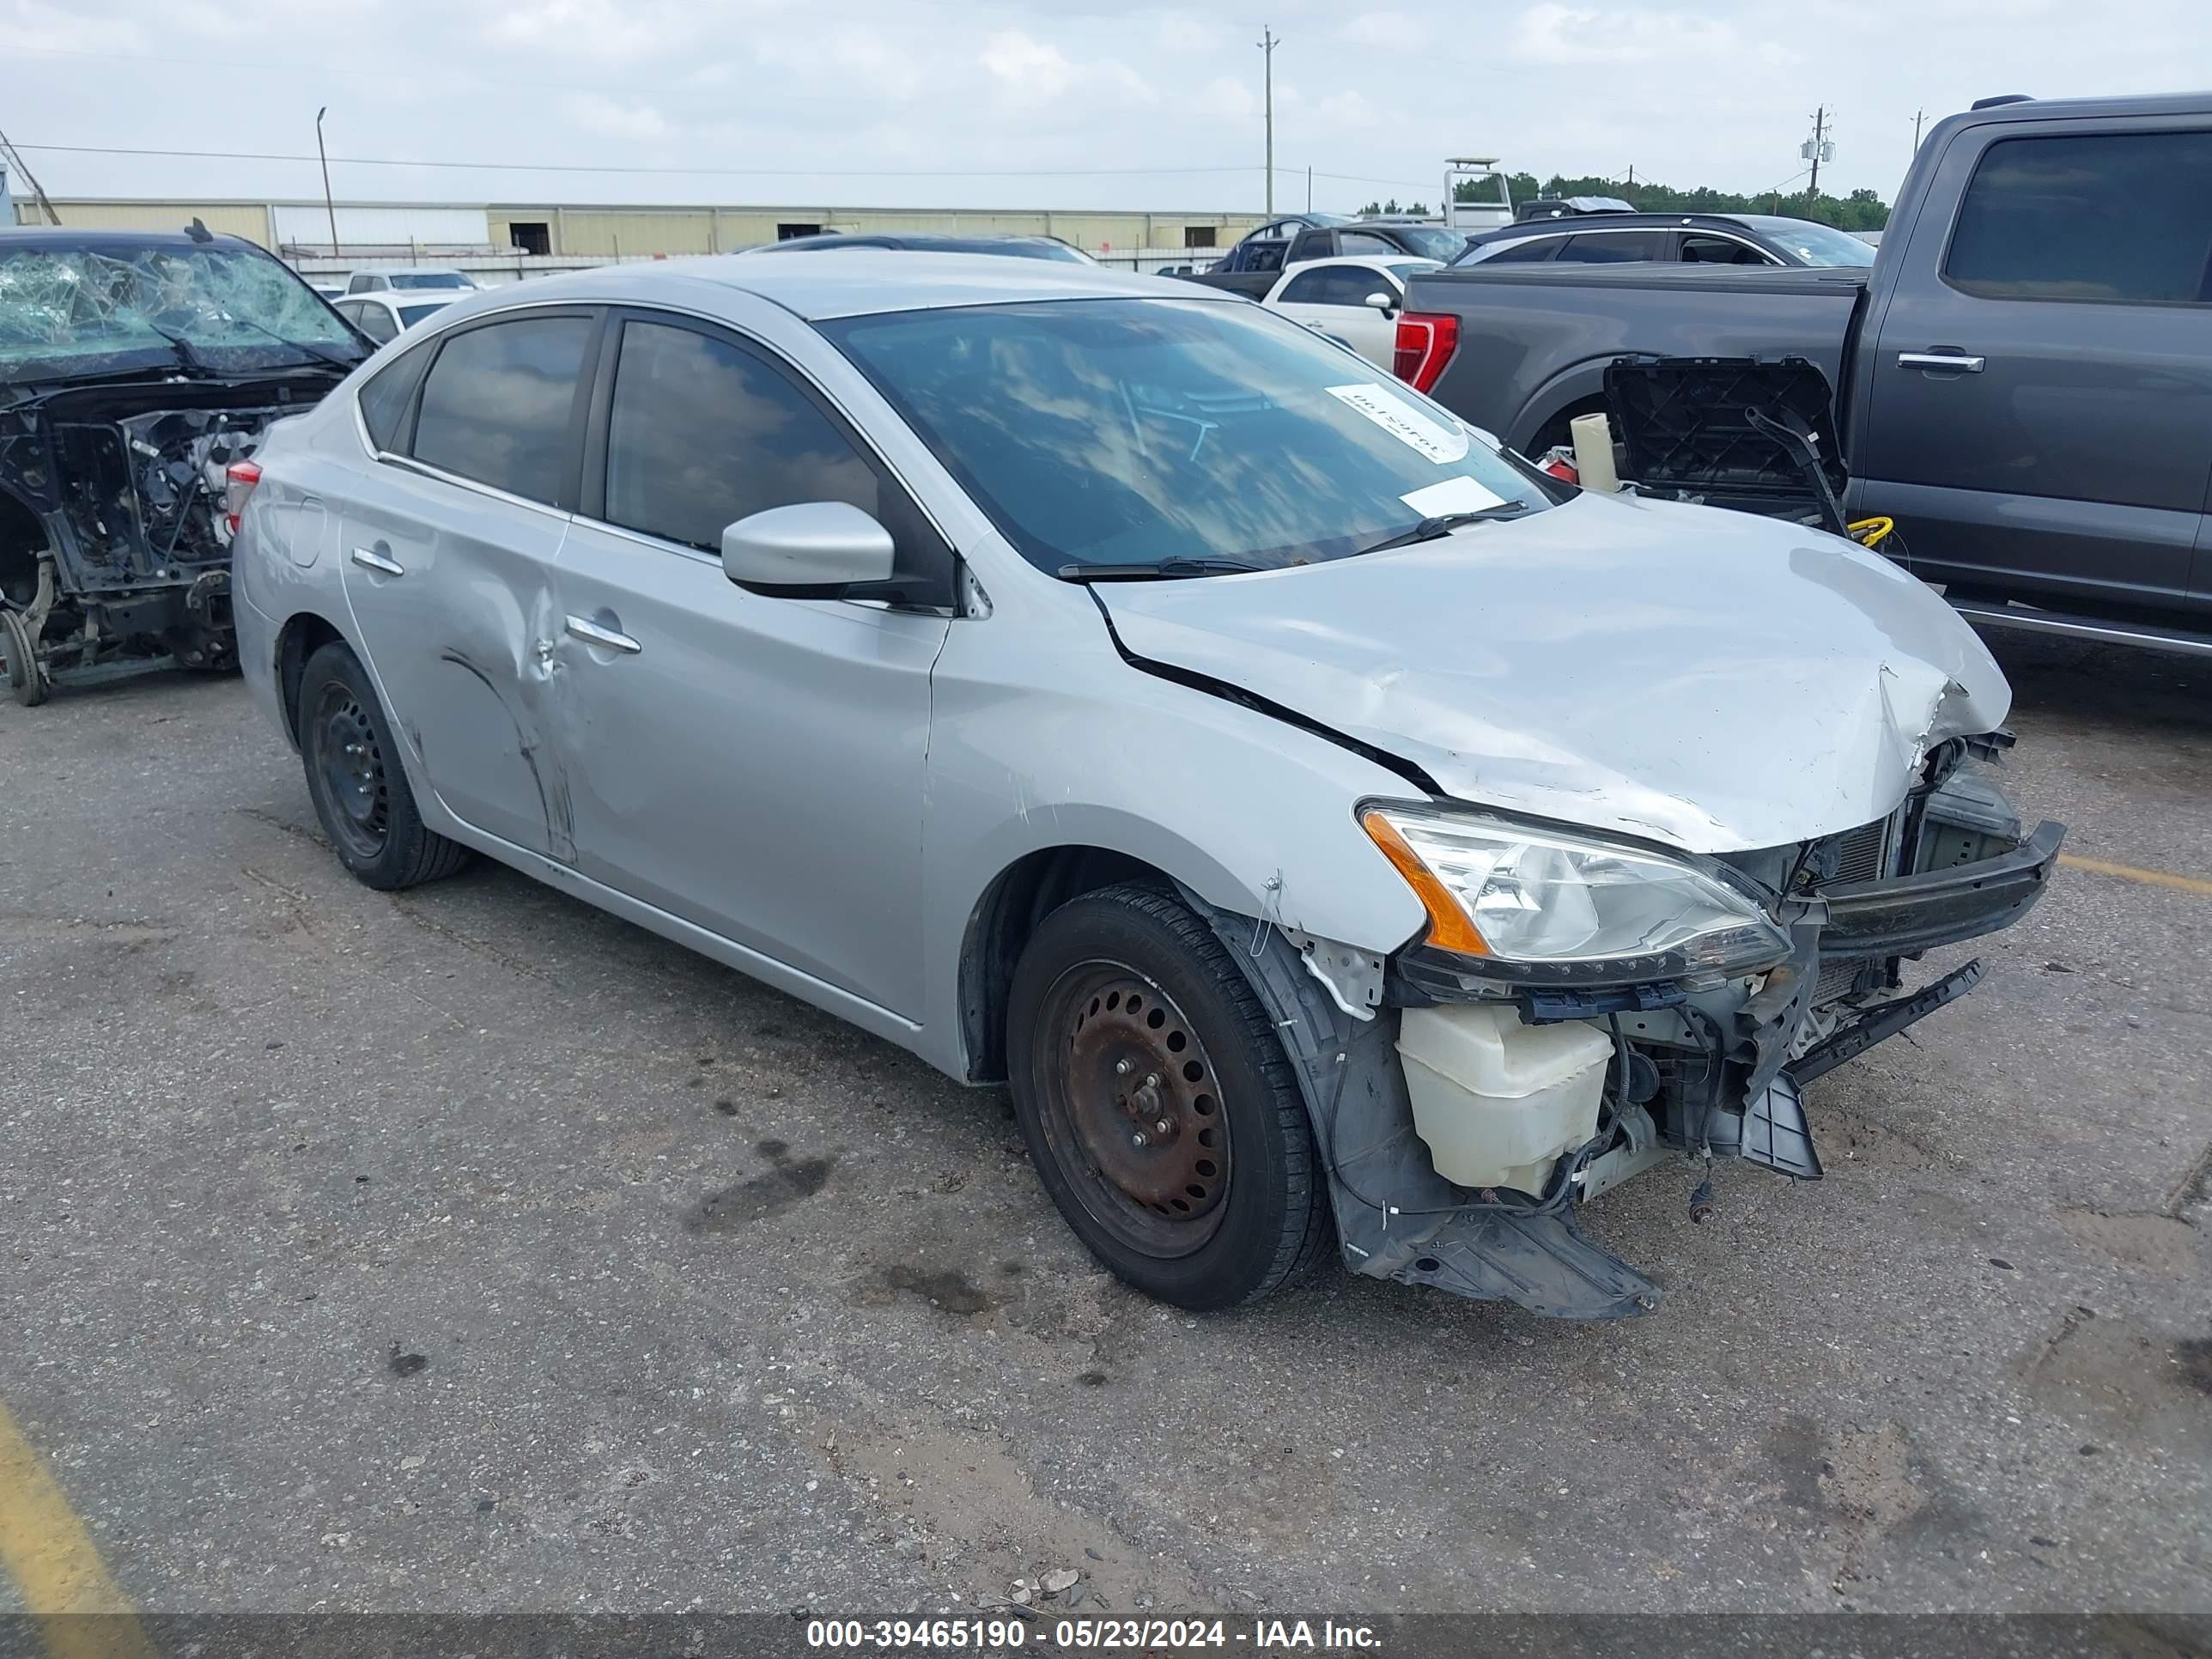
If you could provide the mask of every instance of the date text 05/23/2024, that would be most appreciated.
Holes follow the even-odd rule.
[[[1069,1619],[1031,1624],[1014,1617],[912,1620],[812,1620],[805,1628],[809,1648],[880,1651],[962,1650],[994,1654],[1025,1650],[1158,1651],[1237,1649],[1259,1655],[1324,1650],[1380,1650],[1382,1640],[1371,1626],[1347,1622],[1261,1618],[1234,1625],[1224,1620]]]

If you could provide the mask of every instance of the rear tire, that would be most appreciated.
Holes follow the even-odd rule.
[[[413,799],[393,732],[363,667],[347,646],[332,641],[311,655],[301,676],[295,725],[308,791],[326,836],[343,865],[365,884],[380,890],[397,890],[452,875],[469,863],[471,850],[426,828]]]
[[[21,613],[11,608],[0,606],[0,655],[5,655],[7,681],[15,701],[25,707],[35,707],[46,702],[52,685],[35,653],[34,642]]]
[[[1044,919],[1016,967],[1009,1006],[1010,1073],[1017,1118],[1042,1181],[1074,1231],[1107,1268],[1146,1293],[1189,1310],[1217,1310],[1255,1301],[1299,1276],[1322,1255],[1330,1222],[1321,1166],[1296,1075],[1271,1019],[1240,967],[1208,925],[1170,893],[1149,886],[1116,885],[1077,897]]]

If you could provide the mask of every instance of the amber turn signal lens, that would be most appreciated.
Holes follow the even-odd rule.
[[[1372,809],[1361,816],[1362,827],[1420,898],[1431,919],[1427,942],[1442,949],[1468,955],[1486,957],[1492,954],[1465,911],[1382,812]]]

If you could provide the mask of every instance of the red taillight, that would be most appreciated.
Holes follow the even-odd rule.
[[[262,469],[257,462],[248,459],[230,462],[226,471],[226,519],[228,530],[234,536],[240,528],[241,516],[252,490],[261,479]]]
[[[1394,374],[1418,391],[1426,392],[1433,387],[1456,347],[1458,319],[1449,313],[1423,313],[1408,311],[1399,316],[1394,345]]]

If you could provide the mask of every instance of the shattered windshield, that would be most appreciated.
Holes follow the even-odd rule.
[[[1542,508],[1550,498],[1448,412],[1314,333],[1250,303],[1120,298],[1030,302],[870,314],[816,325],[875,383],[1026,559],[1049,573],[1068,563],[1135,567],[1194,560],[1273,568],[1353,556],[1449,514]]]
[[[257,251],[222,245],[185,247],[164,244],[120,252],[49,246],[9,248],[0,242],[0,383],[173,365],[220,371],[245,371],[324,355],[350,362],[362,355],[358,342],[327,305],[283,265]]]

